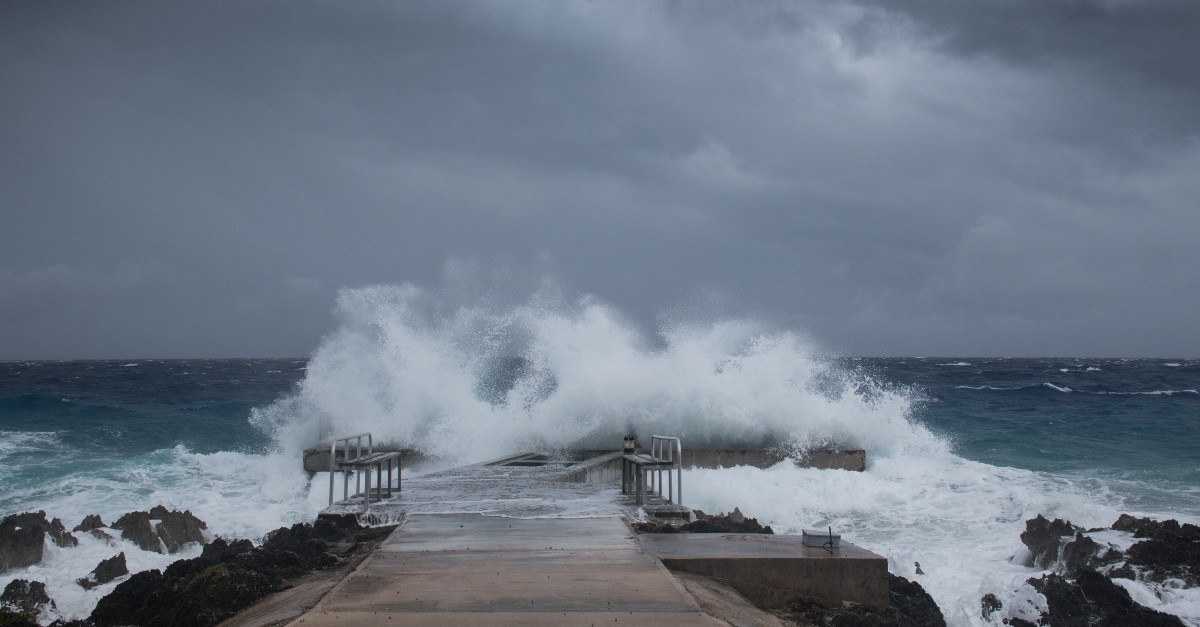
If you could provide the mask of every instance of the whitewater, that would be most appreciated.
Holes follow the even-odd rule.
[[[994,625],[1008,615],[1035,619],[1040,599],[1024,581],[1043,572],[1021,565],[1024,521],[1040,513],[1088,527],[1108,526],[1122,513],[1200,522],[1200,460],[1196,458],[1199,369],[1196,361],[919,359],[859,360],[829,356],[802,333],[743,319],[664,318],[649,330],[592,296],[569,298],[547,289],[517,301],[402,285],[343,289],[336,305],[339,323],[308,359],[2,363],[0,373],[0,515],[41,509],[71,527],[93,512],[109,523],[125,512],[159,505],[192,512],[208,523],[210,536],[260,538],[273,528],[312,519],[326,503],[328,480],[302,471],[299,452],[327,435],[372,432],[376,439],[418,448],[445,467],[488,459],[516,451],[617,447],[625,433],[679,435],[687,447],[866,448],[869,467],[863,472],[804,469],[785,462],[771,468],[691,469],[684,473],[688,506],[711,512],[741,510],[784,533],[830,525],[847,540],[886,556],[892,573],[918,581],[934,597],[951,625]],[[123,549],[132,571],[160,567],[199,550],[169,556],[147,553],[118,538],[116,546],[78,533],[81,545],[67,550],[48,544],[42,564],[0,573],[0,587],[17,578],[44,580],[59,609],[43,619],[85,616],[116,582],[86,592],[74,584],[101,560]],[[1125,583],[1136,600],[1200,625],[1200,598],[1191,591]],[[990,592],[1005,600],[1005,611],[983,620],[979,597]]]

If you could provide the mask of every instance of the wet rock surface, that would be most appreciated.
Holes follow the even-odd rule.
[[[181,512],[167,509],[163,506],[159,505],[146,512],[139,511],[126,513],[111,525],[111,529],[120,530],[122,538],[132,541],[143,550],[161,553],[175,553],[188,543],[205,541],[203,530],[207,529],[207,524],[187,511]]]
[[[1036,518],[1026,521],[1026,531],[1021,533],[1020,538],[1029,550],[1032,556],[1031,561],[1027,566],[1034,566],[1038,568],[1047,568],[1059,559],[1059,552],[1064,537],[1073,536],[1082,529],[1073,525],[1068,521],[1057,518],[1050,522],[1039,513]]]
[[[350,527],[346,520],[318,521],[316,525],[299,524],[279,529],[268,535],[261,547],[256,547],[248,540],[227,541],[219,538],[207,545],[200,557],[174,562],[163,572],[153,570],[135,574],[98,603],[89,620],[97,625],[180,625],[201,626],[214,625],[264,596],[283,588],[287,580],[342,563],[341,559],[329,549],[333,545],[381,542],[395,527],[368,528]]]
[[[809,624],[819,627],[946,627],[945,618],[931,596],[917,583],[892,574],[888,572],[889,598],[889,607],[883,608],[867,604],[844,603],[839,607],[827,607],[814,600],[801,598],[792,602],[783,617],[801,624]]]
[[[8,515],[0,521],[0,572],[38,563],[42,560],[45,536],[49,536],[60,547],[76,546],[79,542],[71,533],[67,531],[60,520],[56,518],[48,521],[44,511],[39,511]]]
[[[680,520],[656,520],[632,523],[633,529],[639,533],[745,533],[770,534],[774,533],[770,526],[763,526],[754,518],[745,517],[736,506],[733,511],[727,514],[709,515],[700,510],[692,510],[695,520],[688,522]]]
[[[73,532],[87,532],[101,528],[106,526],[101,517],[97,514],[86,515],[80,523],[73,528]]]
[[[22,616],[26,621],[35,621],[39,613],[45,608],[54,608],[55,604],[46,591],[45,584],[40,581],[31,581],[23,579],[16,579],[9,583],[0,595],[0,608],[6,611],[13,620]],[[2,621],[4,615],[0,615]]]
[[[111,581],[119,577],[129,573],[124,552],[122,552],[117,555],[101,561],[88,577],[77,580],[78,584],[85,589],[90,589]]]
[[[1049,574],[1027,580],[1029,584],[1046,598],[1047,607],[1036,625],[1052,625],[1056,627],[1133,625],[1174,626],[1183,624],[1179,617],[1137,604],[1125,589],[1112,580],[1117,579],[1162,583],[1170,579],[1188,588],[1200,585],[1200,527],[1172,520],[1160,521],[1123,514],[1111,526],[1112,530],[1130,533],[1140,540],[1123,552],[1114,547],[1100,544],[1080,528],[1064,520],[1049,521],[1040,515],[1028,521],[1021,539],[1033,556],[1031,566],[1054,570]],[[986,619],[1003,607],[996,595],[988,594],[981,599],[982,616]],[[1021,619],[1007,618],[1007,624],[1019,627],[1034,624]]]
[[[1183,623],[1178,617],[1141,606],[1133,601],[1127,591],[1096,571],[1084,571],[1072,582],[1059,575],[1047,575],[1040,579],[1032,579],[1028,582],[1047,598],[1048,610],[1039,624],[1057,627],[1121,627],[1135,625],[1146,627],[1183,627]]]

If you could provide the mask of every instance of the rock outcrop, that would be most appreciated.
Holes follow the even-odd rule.
[[[44,582],[21,579],[16,579],[9,583],[0,595],[0,625],[37,625],[36,620],[40,612],[46,608],[55,608],[55,603],[47,594]]]
[[[381,540],[395,528],[347,529],[344,521],[320,522],[316,525],[299,524],[272,532],[258,549],[248,540],[227,541],[219,538],[207,545],[200,557],[175,562],[162,572],[155,570],[138,573],[116,586],[112,593],[100,600],[89,619],[98,626],[184,624],[198,626],[214,625],[265,595],[281,589],[287,580],[341,563],[341,559],[330,551],[330,545]]]
[[[665,520],[658,520],[633,523],[633,529],[639,533],[742,533],[773,534],[771,527],[761,525],[756,518],[746,518],[736,506],[733,511],[727,514],[709,515],[700,510],[693,510],[695,520],[689,522]]]
[[[1052,574],[1028,582],[1047,598],[1048,610],[1040,624],[1058,627],[1122,627],[1132,625],[1144,627],[1185,627],[1178,617],[1141,606],[1133,601],[1127,591],[1096,571],[1082,571],[1074,581]]]
[[[1026,530],[1019,535],[1021,540],[1031,552],[1031,562],[1024,565],[1040,568],[1048,568],[1058,560],[1060,548],[1063,543],[1063,538],[1073,536],[1082,529],[1074,526],[1068,521],[1057,518],[1050,522],[1039,513],[1037,517],[1026,522]]]
[[[78,584],[85,589],[90,589],[109,582],[119,577],[129,573],[124,552],[122,552],[117,555],[101,561],[88,577],[77,580]]]
[[[0,572],[38,563],[42,560],[45,536],[49,536],[55,544],[61,547],[69,547],[78,545],[78,540],[66,529],[58,518],[48,521],[44,511],[38,511],[9,515],[0,520]]]
[[[81,522],[73,528],[73,532],[86,532],[101,528],[106,526],[98,514],[92,514],[86,516]]]
[[[1098,543],[1081,528],[1059,519],[1049,521],[1040,515],[1026,522],[1026,530],[1020,537],[1033,556],[1027,565],[1055,570],[1051,573],[1027,580],[1029,584],[1046,598],[1047,608],[1036,624],[1059,627],[1136,625],[1173,627],[1183,624],[1178,617],[1137,604],[1125,589],[1112,581],[1117,578],[1163,583],[1169,579],[1188,587],[1200,586],[1200,527],[1171,520],[1159,521],[1122,514],[1110,529],[1130,533],[1140,540],[1124,551]],[[1004,605],[994,594],[987,594],[981,600],[981,616],[987,620]],[[1034,626],[1026,620],[1009,617],[1004,622],[1015,627]]]
[[[888,573],[889,597],[889,607],[879,607],[867,604],[845,603],[841,606],[832,608],[810,599],[798,599],[789,605],[789,613],[784,616],[800,624],[835,627],[945,627],[946,623],[940,609],[929,594],[916,582]]]
[[[133,542],[143,550],[171,554],[178,552],[185,545],[192,542],[204,543],[205,539],[203,533],[208,524],[186,511],[180,512],[167,509],[159,504],[148,512],[137,511],[126,513],[110,526],[113,529],[121,531],[121,537]]]

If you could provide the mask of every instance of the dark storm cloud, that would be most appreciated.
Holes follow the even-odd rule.
[[[569,290],[594,293],[644,320],[698,299],[806,331],[842,352],[929,354],[1197,354],[1186,313],[1200,308],[1196,268],[1198,133],[1195,26],[1197,12],[1184,3],[912,3],[908,4],[560,2],[248,3],[15,3],[0,7],[0,169],[5,217],[0,249],[0,357],[305,354],[333,324],[328,315],[337,287],[378,282],[437,283],[446,266],[554,272]]]

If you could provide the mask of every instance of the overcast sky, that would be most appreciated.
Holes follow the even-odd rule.
[[[696,308],[695,315],[745,315],[806,333],[833,352],[852,355],[1200,357],[1200,4],[1192,0],[1053,0],[864,2],[435,1],[146,2],[4,1],[0,12],[0,359],[308,355],[336,324],[331,313],[338,288],[382,283],[438,285],[448,264],[554,276],[565,291],[592,294],[646,323],[671,308]]]

